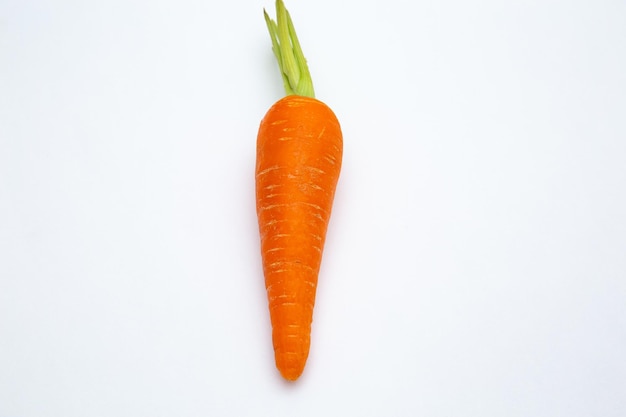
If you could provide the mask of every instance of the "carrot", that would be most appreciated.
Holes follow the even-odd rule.
[[[272,106],[261,121],[257,139],[256,182],[256,204],[259,226],[263,267],[268,298],[276,365],[282,376],[292,382],[302,374],[309,353],[311,328],[318,277],[331,209],[341,166],[343,147],[342,133],[337,118],[328,106],[314,97],[313,84],[289,14],[281,0],[276,0],[277,24],[264,12],[275,55],[278,61],[287,95]]]

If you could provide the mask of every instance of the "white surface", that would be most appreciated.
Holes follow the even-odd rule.
[[[0,11],[0,417],[264,415],[283,416],[625,416],[626,403],[626,5],[621,1],[435,2],[390,1],[287,1],[314,77],[317,95],[336,111],[345,131],[345,158],[320,279],[311,354],[304,376],[293,386],[283,383],[274,367],[259,251],[253,192],[254,147],[258,122],[283,89],[260,10],[274,10],[272,1],[1,1]]]

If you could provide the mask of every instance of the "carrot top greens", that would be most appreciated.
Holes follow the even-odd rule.
[[[310,97],[314,97],[314,89],[307,63],[302,51],[289,13],[285,7],[282,0],[276,0],[276,7],[277,21],[272,20],[264,9],[264,15],[271,38],[272,42],[272,49],[278,62],[282,77],[285,90],[288,96],[293,94]]]

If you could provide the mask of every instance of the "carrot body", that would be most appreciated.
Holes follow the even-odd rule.
[[[343,147],[342,135],[339,123],[331,109],[322,102],[314,98],[295,95],[288,95],[274,104],[262,120],[257,138],[256,185],[256,206],[260,232],[263,267],[269,303],[270,317],[273,329],[272,337],[277,368],[286,380],[295,380],[302,374],[309,352],[311,326],[319,272],[331,209],[341,166]]]

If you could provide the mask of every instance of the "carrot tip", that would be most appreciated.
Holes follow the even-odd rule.
[[[283,378],[291,382],[295,381],[300,377],[303,372],[304,368],[304,364],[293,364],[292,366],[279,368],[279,370]]]

